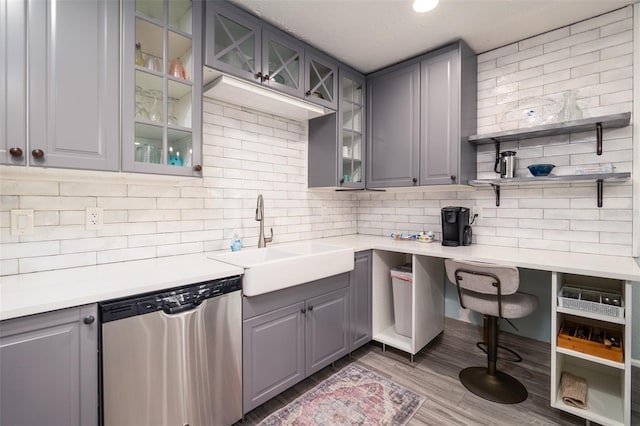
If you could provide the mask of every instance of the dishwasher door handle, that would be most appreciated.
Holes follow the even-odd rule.
[[[166,314],[170,315],[177,314],[191,310],[195,309],[196,308],[201,305],[202,301],[196,301],[194,302],[182,305],[170,307],[171,306],[165,306],[162,311]]]

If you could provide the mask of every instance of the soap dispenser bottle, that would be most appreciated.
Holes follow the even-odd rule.
[[[237,251],[241,250],[242,246],[242,243],[240,239],[238,233],[234,234],[234,240],[232,241],[231,248],[232,251]]]

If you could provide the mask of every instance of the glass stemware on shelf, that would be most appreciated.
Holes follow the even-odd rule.
[[[149,120],[156,121],[163,121],[162,107],[163,95],[161,90],[152,89],[147,91],[149,103],[148,116]]]

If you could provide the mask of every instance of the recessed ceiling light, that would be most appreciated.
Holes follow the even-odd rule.
[[[440,0],[415,0],[413,4],[413,9],[415,12],[422,13],[427,12],[432,10],[438,5],[439,1]]]

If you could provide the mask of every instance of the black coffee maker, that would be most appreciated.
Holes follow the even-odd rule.
[[[447,246],[466,246],[471,244],[472,238],[472,230],[469,222],[470,210],[465,207],[448,206],[441,209],[442,233],[442,245]]]

